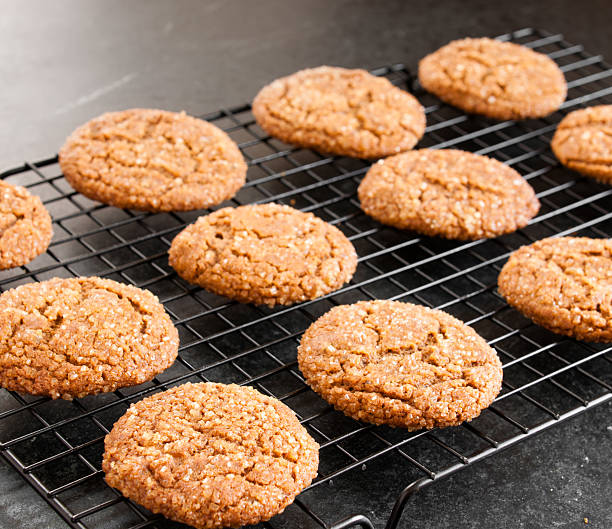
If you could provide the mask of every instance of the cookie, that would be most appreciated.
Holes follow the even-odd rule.
[[[559,123],[552,140],[551,147],[558,160],[569,168],[591,177],[603,183],[612,184],[612,105],[601,105],[578,110],[570,113]]]
[[[586,341],[601,342],[612,342],[612,239],[594,239],[583,237],[561,237],[544,239],[523,247],[512,253],[508,261],[503,267],[498,279],[499,291],[509,304],[539,325],[553,332]]]
[[[512,168],[494,159],[458,150],[437,150],[424,149],[399,154],[379,161],[370,168],[357,190],[361,205],[365,213],[382,223],[402,229],[410,229],[426,235],[464,240],[498,236],[524,227],[539,210],[539,202],[531,186]]]
[[[32,195],[23,187],[17,187],[0,180],[0,270],[24,265],[46,251],[52,238],[52,222],[48,212],[43,205],[39,197]]]
[[[199,529],[241,526],[267,520],[281,512],[316,477],[318,465],[318,446],[286,405],[249,387],[209,383],[192,384],[188,383],[154,395],[132,405],[105,438],[105,451],[102,465],[107,483],[147,509]]]
[[[322,66],[317,68],[303,70],[275,81],[261,90],[253,101],[252,110],[257,123],[269,134],[285,142],[327,153],[362,158],[377,158],[411,149],[424,134],[426,120],[423,108],[411,94],[394,86],[387,79],[374,76],[364,70]]]
[[[534,118],[546,116],[559,108],[566,98],[567,86],[563,73],[552,59],[521,45],[484,38],[467,38],[451,42],[420,61],[418,71],[419,83],[427,90],[446,102],[467,112],[480,114],[500,120]]]
[[[474,418],[491,403],[500,390],[502,379],[501,363],[496,353],[473,329],[446,313],[421,306],[392,301],[369,301],[335,307],[314,322],[303,335],[298,351],[298,363],[307,383],[320,395],[337,409],[356,420],[405,428],[412,430],[456,425]]]
[[[340,230],[309,213],[304,213],[291,207],[271,203],[221,209],[207,216],[203,216],[176,236],[169,251],[169,263],[182,278],[216,293],[244,303],[264,304],[271,307],[278,304],[285,305],[316,298],[336,290],[350,280],[356,268],[357,256],[353,245]]]
[[[60,165],[66,179],[72,187],[87,197],[116,207],[150,211],[184,211],[210,207],[231,198],[245,182],[247,166],[236,144],[221,130],[208,122],[180,113],[149,109],[131,109],[101,115],[75,130],[58,153]]]
[[[82,277],[67,279],[56,278],[39,283],[29,283],[7,291],[0,295],[0,385],[10,390],[56,398],[70,399],[140,384],[151,379],[171,365],[177,356],[179,342],[177,331],[156,297],[148,291],[97,277]]]

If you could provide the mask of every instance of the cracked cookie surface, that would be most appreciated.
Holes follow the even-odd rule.
[[[499,290],[509,304],[539,325],[553,332],[573,337],[581,340],[599,342],[612,342],[612,239],[595,239],[584,237],[560,237],[544,239],[523,247],[512,253],[508,261],[503,267],[498,279]]]
[[[178,349],[178,333],[158,299],[148,291],[97,277],[83,277],[66,279],[57,278],[39,283],[29,283],[7,291],[0,296],[0,385],[8,389],[31,394],[70,399],[140,384],[151,379],[174,362]]]
[[[152,109],[132,109],[100,115],[78,128],[69,136],[59,154],[60,165],[66,179],[72,187],[87,197],[116,207],[152,211],[183,211],[210,207],[232,197],[245,182],[247,166],[237,146],[225,133],[212,124],[185,114]]]
[[[394,86],[386,79],[374,76],[364,70],[323,66],[316,68],[302,70],[289,76],[276,80],[262,89],[253,101],[253,113],[259,125],[271,135],[285,142],[327,153],[362,158],[377,158],[411,149],[424,134],[425,124],[424,109],[411,94]]]
[[[612,105],[601,105],[574,111],[568,114],[559,124],[552,139],[551,148],[558,159],[566,166],[585,175],[590,176],[603,183],[612,184]]]
[[[46,251],[52,238],[52,222],[50,216],[39,197],[30,194],[25,188],[12,185],[0,180],[0,270],[24,265]]]
[[[420,61],[418,75],[420,83],[424,88],[444,101],[465,111],[503,120],[543,117],[557,110],[566,98],[567,86],[563,73],[553,60],[524,46],[508,42],[503,42],[487,38],[466,38],[449,43]]]
[[[357,265],[357,255],[352,244],[340,230],[310,213],[304,213],[291,207],[277,204],[264,204],[221,209],[199,219],[176,236],[169,251],[169,262],[181,277],[213,292],[242,302],[273,306],[279,304],[285,305],[316,298],[338,289],[352,277]]]
[[[413,429],[453,426],[472,419],[491,403],[501,389],[502,367],[496,352],[470,327],[444,312],[406,303],[378,300],[335,307],[312,324],[302,337],[298,352],[299,366],[308,384],[320,395],[337,409],[357,420]]]
[[[496,236],[514,231],[526,225],[539,209],[539,202],[531,186],[512,168],[494,159],[458,150],[435,150],[423,149],[399,154],[379,161],[370,168],[357,191],[364,212],[382,223],[402,229],[410,229],[426,235],[465,240]]]
[[[192,384],[188,383],[154,395],[132,405],[123,417],[119,419],[105,439],[105,450],[102,467],[109,485],[116,488],[126,496],[154,512],[197,528],[238,527],[267,520],[281,512],[316,477],[318,465],[318,446],[288,407],[279,401],[248,387],[210,383]]]

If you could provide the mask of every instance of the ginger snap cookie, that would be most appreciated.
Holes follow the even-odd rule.
[[[101,115],[78,128],[69,136],[59,154],[60,165],[66,179],[76,190],[89,198],[117,207],[151,211],[183,211],[210,207],[232,197],[245,182],[247,166],[236,144],[222,131],[212,124],[185,114],[152,109],[131,109]]]
[[[24,265],[46,251],[52,238],[52,222],[49,214],[42,203],[39,197],[30,194],[25,188],[11,185],[0,180],[0,270]]]
[[[500,120],[534,118],[546,116],[559,108],[566,98],[567,86],[563,73],[553,60],[524,46],[508,42],[503,42],[487,38],[467,38],[451,42],[421,60],[419,64],[418,75],[421,86],[444,101],[467,112],[480,114]]]
[[[612,239],[595,239],[584,237],[561,237],[544,239],[514,251],[498,276],[499,291],[509,304],[539,325],[553,332],[586,341],[601,342],[612,342]]]
[[[569,168],[591,177],[603,183],[612,184],[612,105],[601,105],[574,111],[568,114],[559,124],[552,139],[551,148],[558,159]]]
[[[188,383],[154,395],[133,404],[105,438],[105,451],[102,465],[107,483],[129,498],[155,513],[200,529],[235,527],[265,521],[284,510],[304,488],[308,486],[317,474],[319,447],[289,408],[278,400],[264,395],[249,387],[209,383],[192,384]]]
[[[176,236],[169,251],[169,263],[182,278],[218,294],[246,303],[264,304],[269,306],[290,304],[316,298],[338,289],[352,277],[357,265],[357,255],[352,244],[340,230],[310,213],[305,213],[288,206],[270,203],[221,209],[199,219]]]
[[[148,291],[97,277],[83,277],[66,279],[57,278],[39,283],[28,283],[0,294],[0,385],[7,389],[32,394],[68,399],[104,392],[109,392],[121,387],[136,385],[149,380],[172,364],[177,356],[179,342],[177,330],[156,297]]]
[[[298,352],[299,366],[307,382],[318,394],[343,413],[357,420],[411,429],[453,426],[472,419],[491,403],[501,389],[502,375],[501,363],[495,351],[470,327],[445,312],[407,303],[377,300],[334,307],[311,325],[302,337]]]
[[[438,150],[422,149],[399,154],[379,161],[370,168],[357,190],[361,205],[365,213],[382,223],[402,229],[410,229],[426,235],[465,240],[496,236],[514,231],[526,225],[539,209],[539,202],[531,186],[512,168],[494,159],[459,150]]]
[[[411,94],[394,86],[388,79],[374,76],[364,70],[323,66],[315,68],[302,70],[289,76],[276,80],[262,89],[253,101],[252,111],[258,123],[267,133],[285,142],[327,153],[362,158],[377,158],[411,149],[424,134],[426,120],[423,108]]]

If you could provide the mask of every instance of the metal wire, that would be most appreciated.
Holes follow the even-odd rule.
[[[248,384],[287,403],[321,446],[320,475],[290,508],[261,527],[374,527],[365,514],[382,501],[396,502],[386,529],[395,529],[410,493],[489,455],[612,398],[612,347],[571,341],[537,327],[508,307],[496,292],[496,277],[509,253],[520,246],[548,236],[571,234],[606,238],[612,234],[611,189],[560,167],[550,152],[549,140],[562,115],[581,106],[612,102],[612,67],[554,34],[528,28],[501,37],[546,53],[559,63],[568,79],[569,95],[560,112],[539,120],[496,122],[464,114],[420,90],[406,66],[396,64],[373,71],[414,92],[426,107],[428,128],[420,147],[454,147],[492,156],[516,168],[536,190],[543,209],[524,230],[492,240],[461,242],[428,238],[383,227],[361,213],[354,191],[369,165],[361,160],[328,157],[284,144],[266,135],[254,122],[249,104],[201,116],[226,130],[239,145],[249,163],[248,182],[230,204],[277,201],[310,211],[341,228],[357,248],[360,264],[352,282],[335,293],[296,306],[272,309],[236,304],[181,281],[167,264],[166,252],[174,235],[203,212],[149,214],[116,209],[95,203],[72,191],[60,173],[56,157],[12,169],[0,175],[42,197],[54,220],[54,238],[48,252],[25,267],[0,273],[0,289],[57,276],[100,275],[148,289],[160,297],[181,333],[179,361],[149,384],[66,403],[0,391],[0,453],[63,519],[69,527],[87,529],[106,527],[134,528],[178,526],[133,504],[105,485],[100,467],[104,436],[132,401],[187,381],[210,380]],[[504,387],[494,404],[472,423],[444,430],[409,432],[357,423],[332,410],[305,385],[296,364],[295,351],[300,335],[313,320],[336,304],[376,298],[391,298],[442,308],[469,323],[496,348],[504,364]],[[365,496],[355,484],[366,479],[383,483],[382,487],[369,487]],[[390,468],[406,479],[401,483],[386,482]],[[333,490],[333,509],[327,506]]]

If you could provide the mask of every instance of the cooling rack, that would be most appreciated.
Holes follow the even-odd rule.
[[[369,164],[355,159],[327,157],[287,145],[268,136],[255,124],[248,104],[201,116],[222,128],[238,143],[249,164],[247,184],[228,205],[275,201],[309,211],[338,226],[355,244],[360,264],[351,283],[333,294],[295,306],[271,309],[234,303],[183,282],[168,265],[166,252],[174,235],[203,212],[146,214],[104,206],[75,193],[62,177],[56,157],[16,167],[0,175],[6,181],[24,186],[42,198],[54,220],[54,237],[48,252],[23,268],[0,272],[0,290],[57,276],[99,275],[152,290],[161,300],[181,333],[180,357],[171,368],[146,385],[71,401],[54,401],[0,390],[0,454],[72,528],[85,529],[109,528],[180,527],[137,506],[105,485],[100,467],[104,436],[132,402],[177,384],[207,380],[248,384],[289,404],[321,447],[319,477],[282,513],[258,528],[374,528],[366,514],[393,506],[385,528],[397,527],[408,497],[418,489],[612,398],[612,348],[608,345],[589,344],[558,337],[538,327],[507,306],[496,292],[496,278],[510,251],[547,236],[574,235],[609,238],[612,233],[612,189],[560,167],[548,148],[556,124],[567,112],[583,106],[612,102],[612,68],[599,57],[565,41],[561,35],[526,28],[497,38],[517,42],[549,55],[561,66],[568,81],[569,95],[561,110],[545,119],[498,122],[464,114],[420,90],[409,68],[397,63],[373,71],[416,94],[426,108],[428,128],[420,147],[454,147],[492,156],[516,168],[534,186],[542,205],[539,215],[520,231],[491,240],[460,242],[423,237],[381,226],[361,213],[355,191]],[[358,423],[333,410],[306,386],[296,364],[296,349],[301,334],[314,320],[335,305],[373,298],[397,299],[443,309],[470,324],[496,349],[504,365],[504,388],[491,407],[469,424],[441,430],[412,432]]]

